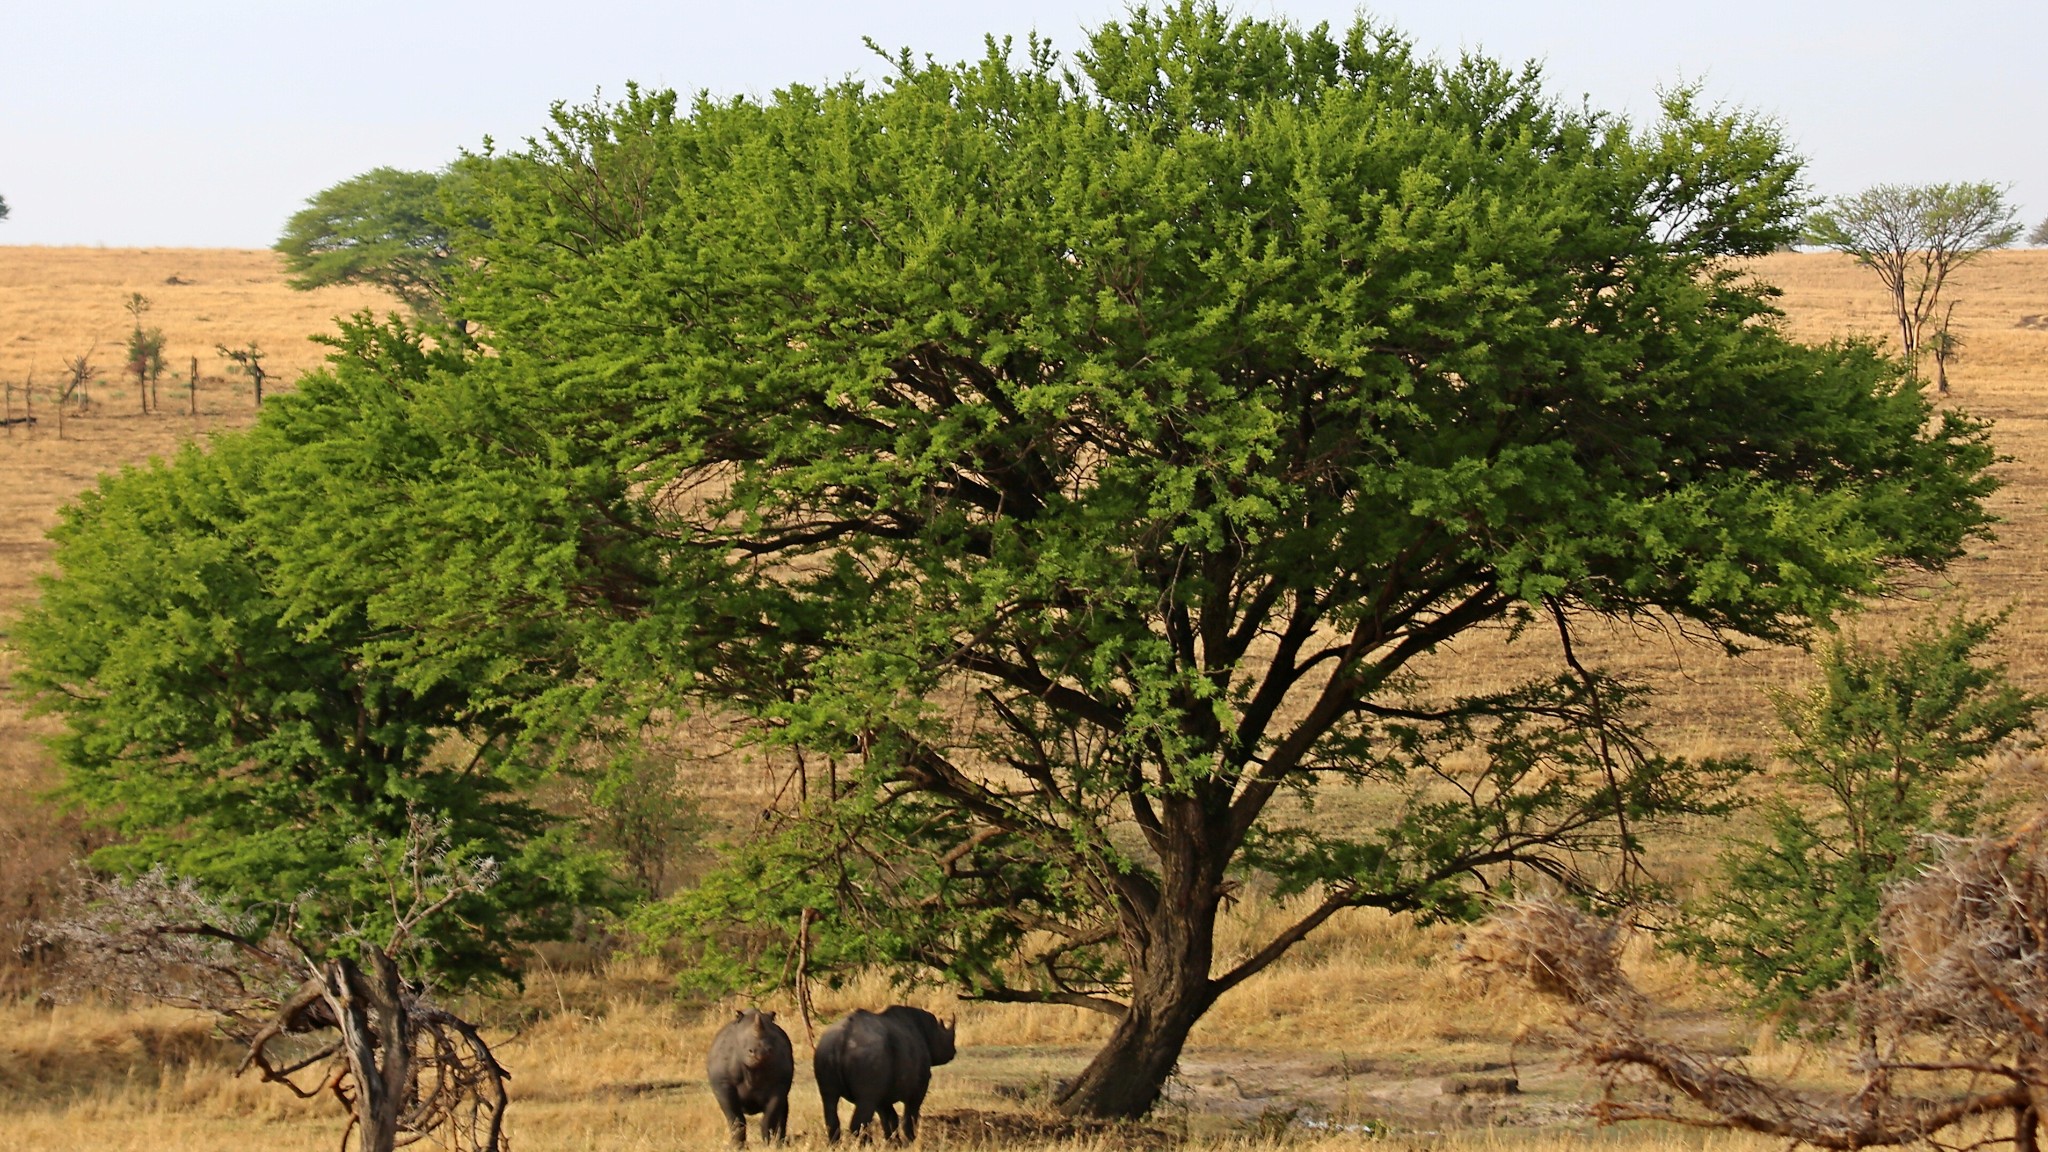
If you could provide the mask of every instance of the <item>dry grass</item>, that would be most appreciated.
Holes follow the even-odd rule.
[[[1432,1119],[1444,1076],[1518,1061],[1525,1102],[1563,1116],[1594,1098],[1585,1084],[1557,1071],[1548,1010],[1517,990],[1470,980],[1451,961],[1455,932],[1420,929],[1374,912],[1339,921],[1313,952],[1252,980],[1200,1025],[1161,1125],[1201,1146],[1337,1149],[1390,1143],[1482,1152],[1618,1142],[1646,1152],[1745,1152],[1760,1145],[1637,1128],[1621,1139],[1576,1124],[1568,1137],[1551,1132],[1487,1133]],[[276,1149],[333,1148],[342,1127],[328,1105],[299,1103],[280,1090],[231,1076],[233,1053],[208,1041],[203,1023],[173,1012],[0,1005],[0,1120],[16,1148],[240,1149],[250,1139]],[[515,998],[474,1005],[514,1078],[508,1130],[516,1148],[616,1150],[719,1147],[723,1126],[703,1082],[702,1055],[724,1012],[676,1004],[651,962],[627,957],[602,974],[543,971]],[[851,1007],[904,1000],[960,1017],[961,1056],[936,1074],[928,1113],[1017,1112],[1084,1061],[1104,1031],[1096,1015],[1055,1008],[960,1004],[944,993],[899,990],[872,978],[821,994],[819,1012],[829,1020]],[[800,1143],[821,1144],[804,1033],[791,1005],[770,1001],[796,1040],[799,1062],[792,1130]],[[1688,1004],[1701,999],[1692,973],[1638,944],[1630,951],[1635,973],[1657,996]],[[1242,939],[1287,910],[1248,901],[1233,912],[1228,931]],[[1374,1126],[1383,1136],[1312,1130],[1299,1119]],[[1097,1137],[1061,1146],[1125,1152],[1128,1142]],[[1758,1054],[1774,1064],[1800,1063],[1806,1056],[1782,1049]]]
[[[1750,1137],[1653,1129],[1468,1130],[1421,1120],[1442,1076],[1513,1061],[1528,1099],[1565,1118],[1590,1094],[1583,1083],[1557,1072],[1550,1010],[1514,991],[1472,982],[1452,962],[1457,933],[1362,912],[1349,915],[1224,1000],[1196,1031],[1177,1092],[1196,1134],[1261,1148],[1285,1130],[1288,1148],[1334,1152],[1370,1142],[1486,1152],[1555,1152],[1613,1143],[1648,1152],[1762,1152]],[[232,1059],[207,1043],[201,1023],[168,1015],[72,1006],[51,1011],[0,1002],[0,1127],[10,1148],[333,1149],[341,1127],[326,1105],[300,1105],[280,1090],[231,1077]],[[649,962],[621,959],[600,975],[541,968],[518,997],[478,1006],[515,1077],[510,1131],[516,1148],[638,1149],[716,1146],[723,1132],[701,1080],[701,1052],[721,1013],[678,1006]],[[173,368],[201,350],[203,374],[220,375],[212,343],[259,340],[282,370],[313,364],[319,350],[299,342],[338,312],[383,304],[370,295],[288,293],[269,253],[0,249],[0,380],[44,375],[97,338],[110,365],[126,325],[120,299],[138,289],[158,302],[149,319],[170,334]],[[2027,317],[2048,317],[2048,251],[1994,254],[1955,282],[1967,358],[1956,366],[1954,402],[1997,420],[2007,486],[1994,500],[2006,523],[1925,595],[2015,608],[2004,650],[2022,684],[2048,687],[2048,593],[2033,574],[2048,542],[2048,328]],[[109,383],[93,418],[0,441],[0,618],[27,601],[58,506],[104,470],[163,453],[184,438],[250,419],[245,385],[223,381],[203,388],[201,419],[129,415],[129,397]],[[906,998],[961,1017],[962,1058],[938,1076],[930,1109],[1015,1109],[1082,1064],[1107,1027],[1103,1017],[1068,1009],[955,1004],[942,993],[903,994],[871,980],[820,995],[821,1012]],[[1797,683],[1807,668],[1802,653],[1764,650],[1731,662],[1697,645],[1613,629],[1595,644],[1604,663],[1651,678],[1664,692],[1657,719],[1677,752],[1766,751],[1773,739],[1764,687]],[[76,852],[82,834],[30,802],[51,777],[36,732],[5,682],[8,654],[0,645],[0,900]],[[1793,331],[1810,339],[1885,331],[1875,280],[1835,256],[1786,255],[1762,262],[1761,273],[1784,288]],[[1496,685],[1548,666],[1555,656],[1541,635],[1510,645],[1486,636],[1459,644],[1431,669],[1442,682]],[[1635,979],[1658,1000],[1697,1011],[1716,999],[1698,972],[1635,943],[1629,954]],[[1408,1116],[1384,1138],[1258,1126],[1306,1098],[1334,1120]],[[1276,925],[1288,910],[1254,898],[1239,903],[1225,928],[1224,959]],[[1758,1072],[1794,1072],[1823,1064],[1810,1050],[1744,1034]],[[1876,607],[1856,627],[1881,632],[1926,611],[1924,598]],[[816,1141],[816,1097],[800,1082],[793,1129]],[[1679,860],[1708,855],[1710,840],[1677,845]],[[790,1005],[781,1008],[802,1054],[805,1040]],[[20,899],[0,909],[0,925],[20,915]]]

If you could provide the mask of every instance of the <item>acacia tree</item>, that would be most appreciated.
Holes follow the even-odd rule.
[[[1941,311],[1941,294],[1950,274],[1986,251],[2010,245],[2022,231],[2001,188],[1988,182],[1917,186],[1879,185],[1852,197],[1840,197],[1814,213],[1807,222],[1806,240],[1845,253],[1876,272],[1889,295],[1899,329],[1901,352],[1909,365],[1916,363],[1920,346],[1934,323],[1946,334],[1949,316]],[[1947,392],[1944,372],[1940,391]]]
[[[417,317],[438,318],[458,259],[450,248],[457,229],[443,197],[446,175],[379,167],[320,191],[290,218],[275,246],[292,276],[286,283],[302,291],[335,284],[362,284],[380,288],[399,298]]]
[[[1552,103],[1532,70],[1424,61],[1384,29],[1305,30],[1189,4],[1103,28],[1068,68],[1042,44],[955,67],[900,58],[892,80],[693,105],[632,89],[620,105],[560,109],[546,137],[481,174],[492,216],[455,301],[491,338],[459,371],[368,347],[290,409],[325,430],[296,477],[276,559],[293,583],[378,579],[367,605],[380,656],[420,678],[464,662],[537,728],[637,706],[735,711],[825,771],[809,805],[674,910],[787,916],[767,946],[939,972],[985,998],[1081,1004],[1116,1016],[1113,1036],[1060,1102],[1068,1111],[1124,1117],[1148,1109],[1204,1011],[1342,910],[1366,905],[1450,916],[1522,867],[1577,885],[1657,815],[1707,808],[1725,767],[1660,759],[1630,724],[1630,690],[1569,657],[1556,678],[1476,699],[1428,691],[1411,673],[1432,648],[1485,625],[1535,624],[1570,643],[1582,618],[1665,614],[1728,638],[1788,639],[1903,566],[1938,567],[1985,525],[1991,451],[1982,424],[1931,405],[1871,346],[1795,344],[1736,261],[1794,237],[1798,168],[1768,126],[1676,96],[1650,129]],[[1299,920],[1242,957],[1217,954],[1217,913],[1247,873],[1310,896]],[[1296,801],[1334,783],[1380,790],[1386,819],[1347,827],[1305,820]]]

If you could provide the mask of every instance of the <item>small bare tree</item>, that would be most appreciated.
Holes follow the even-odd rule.
[[[57,403],[58,433],[60,440],[64,438],[65,406],[75,400],[81,415],[90,409],[89,384],[96,369],[90,358],[96,349],[96,343],[81,356],[65,359],[63,363],[67,379],[63,384]]]
[[[1603,1123],[1651,1118],[1701,1127],[1743,1129],[1834,1150],[1928,1142],[1938,1148],[1955,1147],[1950,1135],[2003,1115],[2010,1130],[1969,1145],[2010,1144],[2016,1152],[2038,1152],[2041,1105],[2048,1100],[2048,817],[2039,817],[2003,838],[1940,840],[1940,860],[1922,876],[1888,890],[1880,923],[1886,982],[1840,993],[1838,1007],[1856,1042],[1848,1064],[1861,1083],[1853,1090],[1832,1093],[1802,1089],[1751,1074],[1736,1060],[1707,1054],[1658,1032],[1656,1007],[1621,968],[1619,928],[1552,899],[1532,899],[1508,906],[1468,943],[1465,960],[1483,972],[1513,977],[1564,1003],[1576,1057],[1603,1073],[1607,1089],[1596,1111]]]
[[[254,387],[255,405],[260,408],[262,404],[264,384],[269,374],[262,363],[265,354],[254,340],[239,348],[231,348],[225,345],[217,345],[217,353],[231,362],[230,371],[238,372],[249,377]]]
[[[416,814],[401,848],[365,841],[364,866],[383,887],[392,921],[376,933],[357,928],[320,950],[294,937],[295,908],[270,930],[209,898],[191,882],[156,870],[131,880],[85,880],[65,916],[39,926],[38,938],[58,954],[66,988],[117,993],[215,1013],[224,1032],[246,1047],[239,1073],[254,1068],[263,1081],[281,1084],[303,1099],[328,1094],[345,1107],[358,1152],[388,1152],[427,1138],[452,1149],[501,1152],[508,1076],[475,1026],[435,1002],[424,984],[402,974],[427,924],[458,900],[486,890],[498,877],[494,860],[455,861],[447,848],[445,827]]]

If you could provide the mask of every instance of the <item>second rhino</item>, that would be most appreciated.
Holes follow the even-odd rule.
[[[897,1103],[902,1105],[901,1140],[915,1139],[922,1104],[929,1086],[932,1066],[948,1063],[956,1054],[954,1024],[940,1022],[930,1011],[897,1004],[878,1014],[859,1009],[825,1031],[818,1041],[814,1058],[814,1073],[821,1096],[828,1140],[836,1142],[840,1135],[839,1102],[843,1097],[854,1105],[848,1130],[858,1137],[871,1119],[879,1118],[885,1138],[898,1137]]]

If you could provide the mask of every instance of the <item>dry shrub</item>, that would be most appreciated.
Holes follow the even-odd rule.
[[[1477,970],[1518,980],[1540,993],[1591,1013],[1594,1018],[1636,1022],[1645,1015],[1649,1002],[1621,970],[1621,925],[1589,914],[1553,898],[1544,897],[1511,903],[1468,939],[1461,960]]]
[[[1881,922],[1883,952],[1897,982],[1885,1007],[1897,1016],[1900,1029],[1935,1035],[1984,1061],[2003,1060],[2025,1069],[2029,1082],[2048,1082],[2048,1029],[2041,1012],[2048,1007],[2048,815],[2032,819],[2011,835],[1993,840],[1942,840],[1939,858],[1921,878],[1888,892]]]
[[[1657,1033],[1655,1007],[1621,969],[1617,927],[1550,899],[1527,900],[1505,908],[1473,940],[1464,959],[1481,972],[1511,977],[1565,1004],[1575,1055],[1605,1076],[1606,1093],[1595,1113],[1604,1121],[1658,1119],[1696,1126],[1741,1129],[1834,1149],[1929,1142],[1941,1145],[1949,1132],[1980,1129],[1998,1115],[2010,1116],[2010,1134],[1992,1139],[2031,1152],[2037,1147],[2035,1093],[2048,1091],[2048,1029],[2036,1007],[2048,1002],[2048,815],[2000,838],[1942,840],[1940,860],[1923,875],[1889,890],[1881,917],[1885,983],[1847,991],[1858,1046],[1848,1067],[1861,1081],[1852,1091],[1814,1091],[1753,1074],[1739,1061]]]

